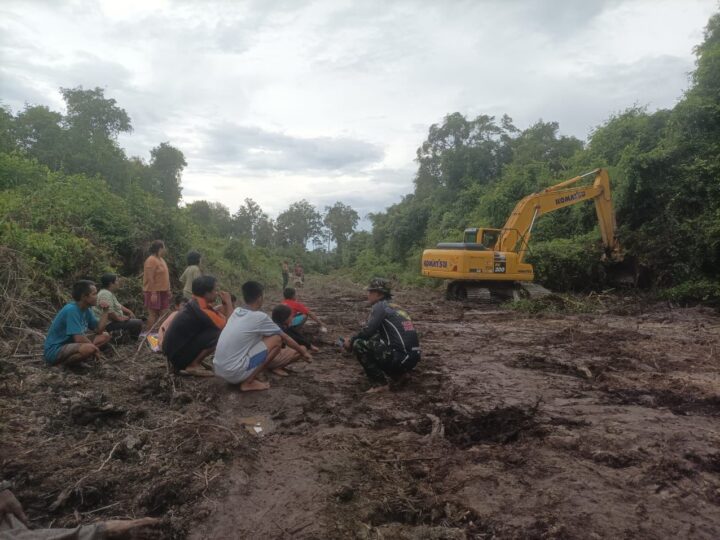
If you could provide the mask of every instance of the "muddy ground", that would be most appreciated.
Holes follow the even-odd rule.
[[[595,313],[527,315],[499,307],[481,308],[442,301],[439,294],[401,290],[395,300],[408,309],[419,327],[424,356],[410,383],[388,394],[364,395],[365,381],[355,360],[341,355],[330,343],[357,328],[368,312],[362,292],[344,284],[311,281],[300,296],[327,321],[326,343],[312,364],[297,365],[289,378],[272,377],[269,392],[245,395],[217,380],[195,380],[168,375],[161,358],[123,346],[105,362],[73,373],[43,367],[31,338],[0,358],[0,465],[36,525],[68,525],[107,517],[163,516],[163,525],[139,538],[396,538],[419,539],[507,538],[720,538],[720,369],[718,362],[720,319],[713,311],[611,299]]]

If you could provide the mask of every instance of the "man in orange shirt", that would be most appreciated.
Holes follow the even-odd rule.
[[[206,275],[195,279],[192,284],[193,298],[178,312],[164,336],[162,350],[176,370],[195,376],[212,377],[213,373],[203,367],[202,360],[214,352],[220,334],[232,312],[232,302],[229,292],[217,291],[217,280],[212,276]],[[212,307],[219,295],[222,302],[222,307],[218,311]]]

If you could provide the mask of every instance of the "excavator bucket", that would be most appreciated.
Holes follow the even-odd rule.
[[[636,257],[626,255],[622,258],[606,259],[604,267],[608,284],[615,287],[624,288],[643,288],[647,286],[649,281],[649,272],[647,268],[640,264]]]

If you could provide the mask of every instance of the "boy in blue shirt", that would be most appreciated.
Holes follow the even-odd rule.
[[[67,304],[60,310],[54,319],[48,331],[44,346],[44,357],[47,365],[67,365],[74,364],[98,355],[101,347],[110,341],[110,335],[104,331],[108,321],[109,304],[101,303],[101,316],[99,320],[92,312],[91,307],[97,305],[97,289],[92,281],[80,280],[73,285],[72,294],[74,301]],[[95,338],[91,341],[85,334],[88,329],[95,331]]]

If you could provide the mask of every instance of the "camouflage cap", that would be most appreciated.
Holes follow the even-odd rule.
[[[389,280],[382,278],[376,277],[371,280],[366,290],[369,291],[376,291],[381,292],[387,295],[391,295],[391,285]]]

